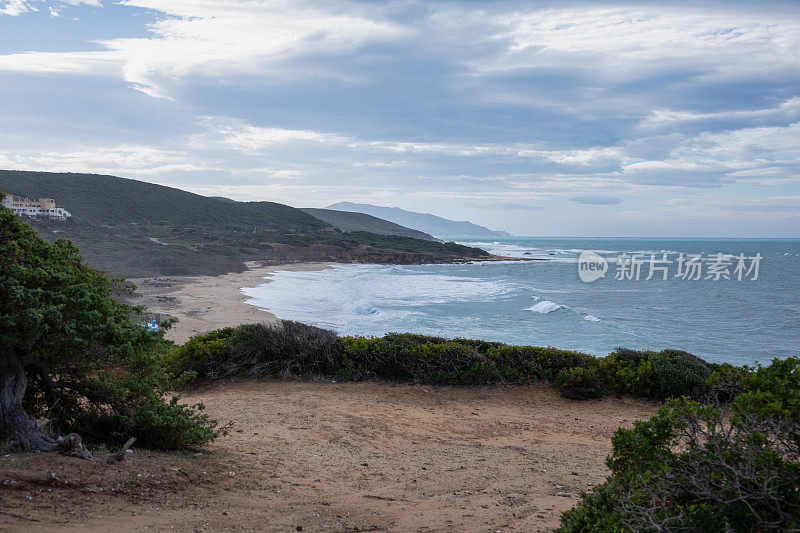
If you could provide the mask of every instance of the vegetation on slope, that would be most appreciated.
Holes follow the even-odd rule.
[[[133,435],[143,447],[172,448],[201,444],[215,438],[214,422],[200,412],[200,407],[180,405],[176,396],[167,402],[164,398],[169,383],[160,361],[170,344],[163,340],[163,333],[150,332],[130,319],[137,311],[110,298],[117,283],[85,264],[71,242],[60,240],[52,245],[36,236],[35,232],[8,209],[0,208],[0,387],[0,439],[24,450],[64,451],[84,457],[88,455],[77,437],[55,440],[39,426],[36,419],[50,419],[49,431],[80,434],[90,443],[120,444]]]
[[[414,238],[423,240],[436,241],[437,239],[429,234],[394,223],[365,213],[342,211],[327,209],[303,208],[302,210],[318,219],[330,224],[343,232],[369,232],[381,235],[394,235]]]
[[[382,262],[431,262],[488,256],[483,250],[452,244],[444,244],[397,236],[385,236],[362,232],[344,233],[298,209],[271,202],[236,202],[201,196],[177,189],[111,176],[10,171],[0,171],[0,190],[31,197],[53,197],[74,216],[66,221],[27,220],[46,239],[69,238],[79,246],[85,258],[96,267],[124,277],[136,277],[152,275],[213,274],[245,270],[245,261],[261,261],[272,264],[303,261]]]

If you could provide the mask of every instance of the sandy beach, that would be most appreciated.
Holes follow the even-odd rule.
[[[233,326],[245,323],[267,322],[276,320],[275,315],[245,303],[246,297],[239,290],[244,287],[253,287],[270,281],[270,276],[277,270],[302,271],[322,270],[330,267],[331,263],[303,263],[268,266],[262,266],[257,263],[247,263],[249,270],[239,273],[231,273],[219,276],[177,276],[129,279],[138,288],[129,301],[134,305],[141,305],[147,308],[149,314],[160,321],[168,317],[177,318],[178,322],[167,332],[166,338],[181,345],[193,336],[227,326]]]

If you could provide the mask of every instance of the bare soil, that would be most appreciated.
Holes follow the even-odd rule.
[[[112,464],[100,453],[91,461],[41,454],[11,454],[0,457],[0,531],[226,531],[515,531],[547,531],[557,527],[560,513],[576,504],[579,492],[600,483],[608,473],[604,464],[614,429],[652,415],[658,407],[653,403],[625,398],[574,402],[562,398],[547,386],[471,389],[365,383],[353,384],[295,382],[225,382],[185,394],[185,401],[206,403],[208,412],[223,424],[233,424],[228,434],[196,455],[189,453],[161,453],[137,450],[123,462]]]

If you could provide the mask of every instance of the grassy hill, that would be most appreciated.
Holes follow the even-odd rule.
[[[273,202],[235,202],[225,199],[205,197],[177,189],[118,177],[89,174],[29,172],[0,170],[0,190],[30,197],[50,197],[74,215],[65,222],[28,220],[45,239],[69,238],[79,246],[83,255],[92,265],[119,276],[134,277],[158,275],[217,274],[245,269],[245,261],[261,261],[274,264],[304,261],[380,262],[436,262],[485,257],[487,252],[451,243],[440,243],[399,236],[388,236],[365,232],[344,233],[331,225],[301,210]]]
[[[76,220],[104,225],[122,225],[131,223],[211,228],[231,228],[252,229],[256,226],[266,229],[290,231],[311,231],[323,229],[331,226],[297,209],[274,202],[234,202],[192,194],[182,190],[129,179],[93,174],[62,174],[31,172],[0,171],[0,188],[6,191],[31,197],[51,197],[73,214]]]
[[[391,235],[402,236],[431,241],[438,240],[429,234],[363,213],[311,208],[303,208],[302,210],[318,219],[331,225],[344,232],[369,232],[382,235]]]

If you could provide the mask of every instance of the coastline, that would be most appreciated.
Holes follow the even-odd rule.
[[[301,263],[264,266],[256,262],[250,262],[246,271],[215,276],[165,276],[128,279],[137,286],[134,294],[125,298],[129,304],[146,307],[146,314],[160,321],[172,316],[178,320],[166,333],[165,337],[179,344],[183,343],[193,336],[224,327],[247,323],[272,322],[278,320],[274,314],[245,303],[246,296],[239,292],[241,288],[270,282],[271,275],[277,270],[300,271],[315,271],[328,269],[335,263],[325,262]]]
[[[137,287],[133,295],[125,295],[124,300],[131,305],[146,307],[145,316],[160,322],[172,317],[178,320],[166,333],[165,338],[179,344],[185,343],[193,336],[224,327],[250,323],[274,322],[278,319],[275,314],[246,303],[247,297],[239,291],[245,287],[251,287],[270,282],[275,271],[320,271],[342,263],[330,262],[314,262],[290,263],[266,266],[259,262],[247,262],[248,270],[219,275],[185,276],[161,276],[127,279]],[[469,259],[462,262],[533,261],[544,261],[548,259],[507,257],[493,255],[481,260]],[[463,261],[450,261],[456,263]]]

